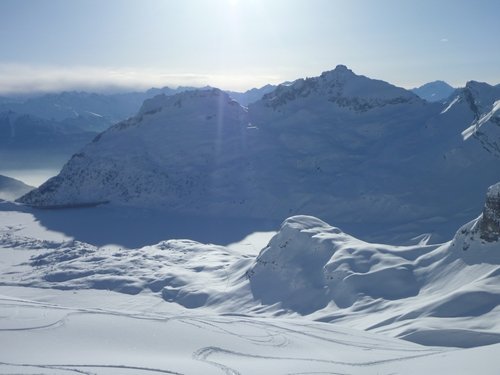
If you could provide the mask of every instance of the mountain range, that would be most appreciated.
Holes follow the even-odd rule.
[[[100,132],[105,130],[116,123],[132,116],[137,112],[145,100],[160,94],[169,95],[198,89],[194,87],[180,87],[174,88],[154,88],[141,92],[130,92],[111,94],[103,94],[74,91],[41,95],[0,97],[0,169],[11,168],[61,168],[70,157],[89,142]],[[259,89],[255,88],[244,92],[227,92],[241,103],[245,105],[259,99],[276,86],[268,85]]]
[[[449,238],[459,224],[471,218],[481,205],[481,191],[499,179],[497,144],[498,119],[495,104],[500,96],[500,87],[471,81],[448,103],[429,103],[411,92],[384,82],[357,75],[343,65],[318,77],[297,80],[290,84],[281,85],[245,108],[218,89],[190,91],[170,96],[160,95],[145,101],[137,115],[109,128],[71,158],[60,174],[19,200],[34,206],[66,206],[107,202],[123,205],[160,208],[169,212],[200,216],[271,218],[279,220],[294,214],[309,214],[340,224],[359,236],[379,240],[403,240],[424,233],[434,234],[438,240]],[[472,126],[471,136],[464,137],[461,133]]]

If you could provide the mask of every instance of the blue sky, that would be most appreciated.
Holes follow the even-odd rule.
[[[496,84],[500,82],[500,1],[496,0],[376,0],[109,0],[0,0],[0,92],[71,89],[93,89],[116,87],[132,87],[141,88],[166,85],[210,85],[239,90],[309,76],[315,76],[340,64],[345,64],[359,74],[388,81],[404,87],[413,87],[439,78],[459,87],[472,79]]]

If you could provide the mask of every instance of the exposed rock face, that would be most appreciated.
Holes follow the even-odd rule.
[[[500,238],[500,183],[497,183],[489,188],[487,194],[485,205],[482,217],[479,224],[480,237],[484,240],[489,242],[498,241]]]

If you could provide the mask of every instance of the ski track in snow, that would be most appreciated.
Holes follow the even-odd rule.
[[[7,366],[31,367],[38,368],[47,369],[66,370],[72,372],[92,375],[95,373],[92,373],[80,370],[77,368],[108,368],[124,370],[138,370],[157,373],[180,375],[185,375],[182,373],[161,369],[152,368],[136,366],[117,365],[109,364],[45,364],[41,365],[41,364],[14,363],[0,362],[0,365]]]
[[[218,362],[208,360],[208,357],[219,354],[230,356],[235,356],[243,358],[247,358],[269,360],[288,361],[313,362],[354,367],[360,367],[371,366],[414,359],[438,354],[442,354],[440,352],[436,352],[402,357],[398,357],[387,359],[374,361],[360,362],[350,362],[313,358],[302,357],[268,356],[238,352],[217,347],[206,347],[200,349],[193,354],[193,357],[199,360],[216,365],[220,368],[224,368],[224,372],[229,375],[238,375],[239,372],[224,365]]]
[[[372,340],[371,346],[369,340],[358,342],[351,340],[340,340],[329,337],[343,332],[332,327],[316,327],[311,323],[303,324],[297,322],[298,329],[291,329],[281,324],[252,319],[236,319],[207,316],[164,316],[160,314],[143,314],[119,312],[101,309],[72,308],[53,304],[1,297],[0,302],[0,307],[9,308],[48,309],[66,312],[63,317],[47,325],[17,328],[0,329],[0,332],[5,331],[51,329],[63,326],[70,317],[81,315],[102,315],[119,316],[136,320],[148,320],[168,323],[174,320],[193,326],[201,330],[214,332],[246,341],[258,347],[269,346],[280,348],[287,346],[291,339],[298,337],[310,339],[321,342],[355,347],[366,350],[373,350],[384,341],[384,351],[411,352],[407,355],[372,361],[358,362],[340,361],[310,357],[265,355],[226,349],[218,346],[205,346],[192,353],[192,359],[214,367],[227,375],[241,375],[239,371],[225,364],[226,360],[232,357],[262,361],[288,361],[307,362],[338,366],[355,367],[364,367],[409,360],[443,353],[448,350],[423,348],[417,347],[413,350],[395,346],[389,347],[390,339],[378,341]],[[143,371],[151,373],[182,374],[181,372],[166,369],[149,367],[107,363],[100,364],[90,363],[49,363],[41,364],[24,362],[20,363],[0,361],[0,367],[16,367],[63,371],[67,373],[97,374],[86,369],[119,369],[125,371]],[[294,374],[350,374],[347,372],[302,372]],[[252,326],[251,334],[241,334],[236,331]]]

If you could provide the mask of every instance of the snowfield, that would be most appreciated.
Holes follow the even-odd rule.
[[[155,373],[178,374],[372,374],[377,373],[410,374],[434,373],[449,374],[497,374],[500,345],[500,255],[497,241],[483,241],[486,229],[491,239],[492,208],[499,196],[497,185],[489,189],[486,209],[479,218],[461,228],[452,241],[439,245],[388,246],[361,241],[312,216],[295,216],[285,220],[277,232],[256,233],[228,245],[205,244],[191,240],[173,239],[137,248],[112,244],[97,246],[42,226],[36,218],[37,210],[6,202],[0,204],[0,341],[5,344],[0,352],[0,373],[45,374],[138,374]],[[81,210],[114,209],[105,206]]]

